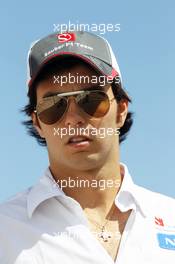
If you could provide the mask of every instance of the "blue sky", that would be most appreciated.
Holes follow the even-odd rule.
[[[127,164],[134,180],[138,184],[155,191],[174,197],[175,175],[175,133],[174,110],[175,88],[174,70],[175,54],[175,2],[170,0],[140,1],[84,1],[51,1],[47,2],[30,0],[14,2],[4,1],[1,5],[0,27],[1,31],[0,53],[1,91],[1,135],[0,139],[1,147],[1,174],[0,201],[1,201],[35,183],[43,173],[48,164],[47,152],[45,148],[38,146],[35,140],[27,135],[25,129],[20,123],[26,118],[20,113],[20,109],[27,103],[26,70],[26,61],[28,49],[31,42],[53,32],[55,24],[72,23],[77,24],[81,23],[98,24],[120,24],[120,32],[108,32],[103,35],[111,44],[118,59],[125,87],[134,101],[129,109],[134,112],[134,125],[127,139],[121,146],[121,161]]]

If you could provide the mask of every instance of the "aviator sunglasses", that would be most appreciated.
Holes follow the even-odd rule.
[[[104,91],[100,90],[82,90],[78,91],[61,93],[43,98],[37,105],[35,110],[34,111],[37,115],[39,118],[44,124],[51,125],[61,120],[61,119],[67,110],[68,109],[69,97],[73,96],[74,97],[77,104],[82,111],[92,117],[99,118],[100,118],[106,115],[109,110],[110,106],[110,102],[114,100],[116,98],[109,99],[108,95]]]

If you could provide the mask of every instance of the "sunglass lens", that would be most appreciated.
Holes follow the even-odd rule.
[[[104,92],[100,91],[98,92],[92,92],[86,95],[82,98],[79,100],[78,104],[83,110],[85,112],[91,116],[98,118],[102,117],[108,112],[110,105],[108,96]]]
[[[67,106],[67,101],[65,99],[61,98],[58,102],[56,102],[53,100],[51,105],[49,106],[48,102],[42,102],[40,106],[38,108],[40,109],[37,111],[40,119],[43,123],[50,125],[55,123],[61,119],[66,110]]]

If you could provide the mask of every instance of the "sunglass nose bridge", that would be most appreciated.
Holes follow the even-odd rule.
[[[80,108],[79,107],[77,103],[77,96],[68,96],[67,98],[66,96],[67,104],[67,108],[66,112],[70,111],[70,106],[71,108],[71,112],[72,110],[72,105],[73,103],[73,107],[78,108],[76,107]]]
[[[82,91],[69,92],[58,95],[59,96],[60,96],[66,99],[68,104],[71,104],[69,103],[70,99],[74,99],[74,100],[77,104],[79,100],[80,102],[80,100],[85,98],[85,97],[92,92],[88,91],[80,90]]]

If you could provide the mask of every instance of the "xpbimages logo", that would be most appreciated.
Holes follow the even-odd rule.
[[[111,76],[107,76],[107,77],[103,75],[98,76],[96,75],[88,76],[90,75],[84,75],[77,73],[76,72],[73,76],[70,72],[66,75],[54,75],[53,78],[53,84],[58,84],[62,87],[63,85],[67,83],[70,84],[96,84],[103,87],[104,86],[108,85],[106,84],[112,84],[115,80],[115,84],[120,84],[121,81],[119,76],[114,77],[114,78]]]
[[[104,127],[98,128],[98,129],[94,127],[90,128],[84,128],[82,127],[78,128],[74,128],[69,126],[67,129],[66,127],[60,128],[53,128],[54,136],[58,136],[62,139],[65,136],[78,136],[76,135],[83,136],[95,136],[100,138],[104,138],[108,136],[119,136],[120,134],[119,128],[113,128],[107,127],[109,128],[102,128]]]
[[[73,178],[69,177],[66,179],[61,179],[56,181],[52,178],[50,177],[53,183],[53,187],[56,188],[58,187],[62,189],[60,190],[63,190],[68,187],[71,188],[81,188],[79,189],[87,188],[93,188],[101,190],[99,191],[104,191],[105,189],[112,188],[119,188],[120,186],[120,179],[114,179],[116,180],[108,179],[88,179],[78,178],[80,177]]]
[[[79,21],[76,21],[76,23],[72,23],[69,19],[68,23],[62,23],[58,24],[54,23],[53,26],[54,27],[53,30],[55,32],[60,32],[62,33],[74,31],[82,31],[95,32],[101,34],[99,35],[103,35],[108,32],[119,32],[120,30],[120,23],[113,24],[111,23],[79,23]]]

